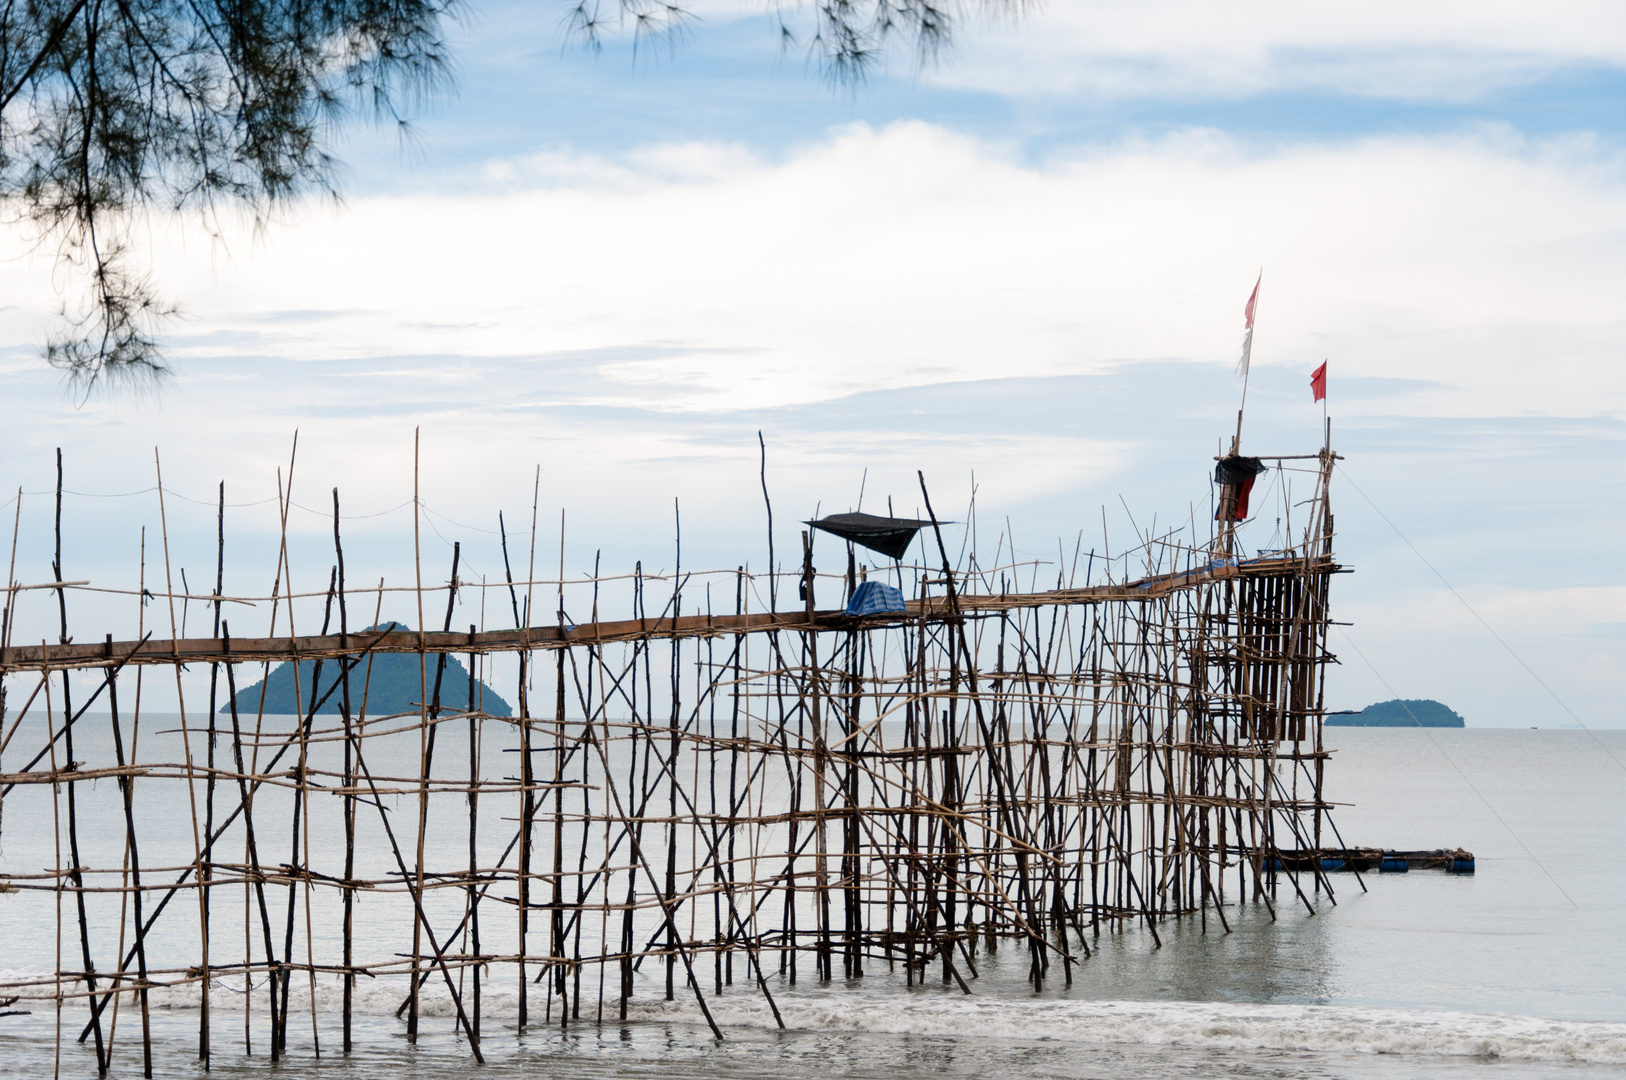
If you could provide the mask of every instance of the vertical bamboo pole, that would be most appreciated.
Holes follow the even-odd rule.
[[[535,811],[531,716],[529,708],[529,668],[532,654],[528,648],[520,654],[518,695],[521,769],[521,835],[518,876],[518,1029],[523,1033],[528,1021],[528,982],[526,972],[526,945],[529,920],[529,893],[532,839]],[[518,614],[525,641],[529,643],[535,572],[535,552],[540,469],[538,465],[534,478],[529,568],[527,574],[524,610]]]
[[[172,665],[176,682],[177,704],[180,715],[187,789],[194,847],[194,873],[199,886],[197,890],[202,979],[201,984],[201,1011],[198,1055],[207,1071],[210,1063],[210,946],[208,929],[207,890],[203,885],[212,872],[207,862],[199,827],[194,759],[191,746],[191,734],[186,707],[181,665],[178,661]],[[175,612],[163,484],[160,461],[155,447],[155,468],[165,559],[166,588],[173,650],[178,651],[179,630]]]
[[[210,686],[208,704],[206,787],[204,836],[209,838],[211,856],[214,833],[216,786],[216,763],[218,707],[217,693],[218,689],[219,664],[211,662],[210,667]],[[221,626],[224,565],[224,535],[225,483],[221,480],[218,491],[217,529],[217,575],[214,591],[212,636],[219,639]],[[212,887],[205,887],[203,899],[204,915],[204,936],[209,937]],[[207,1014],[200,1009],[200,1046],[207,1041]]]
[[[569,1013],[567,998],[567,966],[561,962],[566,950],[563,906],[564,842],[564,815],[565,709],[565,647],[556,650],[554,745],[553,877],[551,895],[550,954],[554,958],[550,975],[553,990],[559,997],[561,1027],[568,1027]],[[559,567],[557,587],[556,617],[561,636],[565,634],[566,618],[563,596],[565,537],[565,510],[560,508]]]
[[[353,1047],[353,1011],[355,982],[354,959],[354,900],[356,808],[354,754],[355,731],[350,692],[350,676],[353,663],[348,656],[341,662],[340,707],[344,736],[342,774],[342,785],[345,791],[342,804],[345,854],[341,891],[342,919],[342,989],[341,1016],[343,1054],[351,1054]],[[332,489],[334,545],[341,647],[348,650],[349,644],[344,561],[341,533],[340,497],[337,487]]]
[[[803,561],[802,573],[805,617],[807,622],[803,635],[805,658],[805,675],[810,738],[813,757],[814,798],[813,805],[815,854],[816,978],[824,982],[831,979],[832,959],[828,859],[827,809],[828,805],[827,786],[828,755],[823,731],[822,684],[816,627],[815,570],[812,561],[811,536],[809,530],[802,530]]]
[[[469,743],[469,778],[468,803],[469,811],[467,920],[469,925],[472,987],[471,1020],[474,1037],[480,1039],[482,1003],[481,979],[483,966],[479,930],[478,810],[481,779],[480,740],[483,718],[476,716],[477,708],[483,710],[483,703],[477,700],[476,687],[482,684],[477,677],[476,654],[472,649],[469,653],[468,707]],[[472,647],[476,634],[476,627],[470,624],[470,642]]]
[[[419,707],[419,743],[418,806],[414,877],[417,897],[423,897],[426,873],[424,860],[429,802],[430,734],[424,625],[420,524],[422,510],[420,488],[420,431],[415,427],[413,451],[413,523],[415,590],[420,684]],[[413,926],[410,999],[407,1032],[409,1041],[416,1043],[418,1035],[422,957],[422,919],[415,919]]]
[[[71,779],[66,784],[66,797],[69,849],[68,877],[73,886],[83,964],[83,976],[88,990],[95,992],[96,984],[89,934],[84,881],[78,840],[76,785]],[[57,480],[56,484],[55,543],[52,566],[60,620],[59,642],[66,645],[69,640],[62,571],[62,528],[63,465],[61,448],[56,449]],[[74,769],[73,714],[68,671],[64,668],[61,672],[64,725],[62,737],[70,771]],[[93,1028],[98,1074],[105,1075],[110,1067],[99,1018],[93,1014]]]
[[[134,776],[122,775],[119,784],[125,822],[125,840],[134,923],[137,929],[135,948],[137,967],[138,998],[142,1023],[144,1056],[143,1076],[151,1078],[151,1048],[147,966],[143,912],[144,892],[142,888],[140,857],[134,814]],[[116,764],[122,768],[127,764],[120,721],[114,667],[108,667],[109,705]],[[127,763],[134,765],[134,747]],[[111,655],[111,633],[106,640]]]

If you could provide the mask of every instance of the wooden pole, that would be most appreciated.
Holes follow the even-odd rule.
[[[66,797],[69,849],[69,878],[73,884],[85,983],[90,992],[97,990],[87,917],[84,880],[78,840],[76,784],[71,781],[66,784]],[[60,642],[65,645],[69,640],[65,598],[66,590],[59,584],[64,580],[61,572],[63,469],[61,448],[56,451],[57,482],[56,486],[55,543],[52,567],[54,580],[60,585],[55,590],[60,618]],[[73,722],[74,715],[67,670],[61,672],[64,717],[68,720],[63,729],[64,751],[70,767],[74,768]],[[110,1064],[99,1020],[94,1013],[92,1019],[98,1075],[106,1075]]]
[[[345,853],[341,893],[342,915],[342,1001],[341,1005],[342,1051],[347,1055],[353,1051],[353,1012],[355,981],[354,960],[355,839],[356,835],[356,781],[353,757],[355,734],[350,689],[350,669],[347,665],[339,674],[340,710],[344,732],[342,780],[346,793],[343,798],[343,818]],[[337,487],[332,489],[335,562],[341,645],[349,646],[344,559],[341,534],[340,496]]]

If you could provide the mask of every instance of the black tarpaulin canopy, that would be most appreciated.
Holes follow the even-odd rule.
[[[1215,480],[1222,485],[1240,485],[1268,469],[1259,458],[1235,456],[1220,459],[1216,465]]]
[[[804,522],[815,528],[838,536],[895,559],[901,559],[919,530],[933,524],[929,521],[884,517],[863,513],[844,513]]]

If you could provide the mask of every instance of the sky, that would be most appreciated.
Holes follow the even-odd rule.
[[[500,577],[499,512],[516,553],[529,545],[534,490],[541,565],[568,573],[766,564],[758,433],[766,449],[781,559],[816,509],[918,509],[917,468],[959,521],[975,496],[980,545],[1008,530],[1020,558],[1046,566],[1207,502],[1213,453],[1235,427],[1243,302],[1263,269],[1243,450],[1292,454],[1318,449],[1323,425],[1307,376],[1328,362],[1339,560],[1356,571],[1335,581],[1331,709],[1396,697],[1442,699],[1475,726],[1625,727],[1626,581],[1617,556],[1626,494],[1626,319],[1626,15],[1592,1],[1346,5],[1178,0],[1052,2],[993,19],[967,11],[952,49],[924,68],[900,48],[853,93],[834,86],[806,56],[803,8],[785,9],[804,42],[786,49],[761,6],[704,0],[685,40],[654,48],[613,33],[595,55],[562,37],[560,3],[476,3],[452,30],[457,87],[416,114],[410,135],[357,123],[340,135],[344,199],[303,201],[263,227],[232,218],[215,238],[188,219],[146,219],[139,254],[184,311],[167,336],[175,374],[158,392],[75,394],[39,358],[69,275],[15,234],[0,241],[0,382],[10,408],[0,458],[5,498],[22,489],[16,580],[48,581],[55,447],[65,458],[64,577],[128,590],[161,573],[166,530],[172,570],[207,579],[214,562],[216,485],[227,485],[228,591],[267,593],[276,567],[278,469],[293,492],[290,559],[299,590],[324,590],[331,560],[332,488],[340,490],[351,578],[410,580],[415,437],[426,566],[464,545],[463,580]],[[132,595],[77,593],[73,625],[126,638],[142,616]],[[15,639],[57,634],[45,591],[20,608]],[[240,611],[233,633],[265,632],[265,605]],[[457,625],[487,620],[467,598]]]

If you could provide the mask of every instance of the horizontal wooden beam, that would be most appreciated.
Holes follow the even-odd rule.
[[[1113,602],[1145,602],[1219,579],[1305,572],[1303,559],[1271,559],[1144,579],[1133,583],[1027,593],[963,595],[954,606],[942,595],[907,602],[905,612],[852,617],[837,610],[762,612],[734,615],[697,615],[465,633],[405,632],[239,639],[205,638],[16,646],[0,649],[0,673],[35,670],[110,666],[123,661],[137,665],[225,662],[277,662],[333,658],[370,652],[487,653],[514,652],[651,639],[665,640],[772,631],[827,632],[988,615],[1021,608]],[[1324,573],[1338,568],[1325,557],[1308,569]]]

